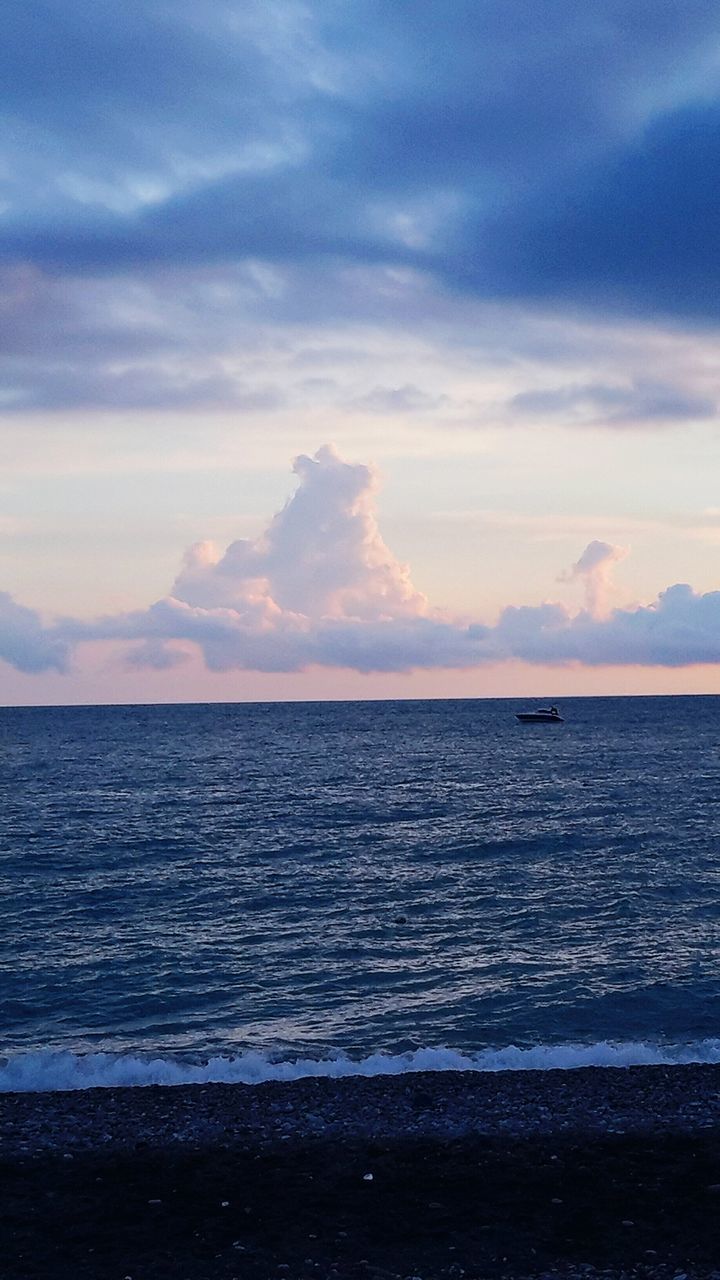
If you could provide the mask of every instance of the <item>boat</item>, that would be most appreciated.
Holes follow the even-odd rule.
[[[553,705],[554,706],[539,708],[533,711],[516,713],[516,718],[523,723],[563,723],[564,721],[557,707]]]

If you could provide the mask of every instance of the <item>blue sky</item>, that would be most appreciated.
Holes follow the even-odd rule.
[[[0,613],[0,697],[12,701],[203,697],[379,695],[533,690],[716,688],[720,630],[715,634],[718,541],[718,161],[720,157],[720,19],[711,3],[611,2],[341,3],[48,2],[14,7],[0,52],[4,126],[0,151],[0,427],[6,465],[0,481],[0,583],[12,605]],[[222,672],[187,626],[161,636],[147,620],[156,603],[170,597],[187,547],[212,539],[219,551],[244,539],[261,552],[286,501],[306,492],[291,463],[331,442],[351,469],[325,468],[339,495],[353,467],[374,466],[378,475],[342,511],[346,533],[365,520],[365,562],[348,534],[345,580],[322,533],[320,500],[311,550],[320,579],[332,562],[336,589],[316,617],[316,592],[299,601],[305,640],[275,676],[260,672],[246,618]],[[278,642],[296,612],[277,597],[282,574],[310,572],[290,551],[240,596],[264,600],[263,624]],[[388,599],[382,646],[368,614],[379,547],[410,583],[414,633],[399,595]],[[506,611],[548,607],[563,609],[562,637],[509,644]],[[632,641],[648,608],[653,626],[670,600],[687,611],[655,649]],[[470,626],[492,631],[494,648],[464,662],[454,643]],[[590,583],[572,569],[592,542],[611,549]],[[239,596],[186,604],[211,628]],[[34,642],[15,610],[30,610],[39,659],[26,657]],[[346,627],[337,652],[328,647],[328,620]],[[690,584],[691,598],[663,594],[678,583]],[[605,645],[614,610],[617,636]]]

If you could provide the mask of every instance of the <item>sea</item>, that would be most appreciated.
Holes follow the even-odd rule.
[[[305,1075],[362,1075],[419,1070],[491,1070],[720,1060],[720,697],[564,698],[562,724],[520,724],[514,714],[529,704],[507,699],[0,709],[0,1090],[68,1089],[106,1085],[290,1079]]]

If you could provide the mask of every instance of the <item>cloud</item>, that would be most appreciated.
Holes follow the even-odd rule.
[[[0,592],[0,658],[22,672],[33,673],[53,669],[63,673],[68,668],[68,645],[55,628],[45,626],[37,612],[15,602],[7,592]]]
[[[12,209],[63,212],[66,227],[74,224],[81,210],[111,208],[128,214],[188,181],[233,162],[239,167],[267,163],[288,115],[278,78],[282,72],[287,92],[293,79],[281,36],[271,15],[262,23],[260,4],[248,0],[232,22],[223,3],[207,0],[201,16],[182,0],[170,7],[155,0],[130,0],[119,9],[110,5],[95,6],[90,16],[84,0],[29,0],[6,26],[0,57],[6,118],[11,126],[5,136],[5,194]]]
[[[135,360],[121,362],[116,359],[98,368],[46,363],[40,377],[30,361],[4,361],[4,380],[0,395],[0,407],[6,414],[45,409],[56,410],[77,407],[79,400],[85,408],[118,410],[147,409],[232,409],[239,413],[272,412],[284,406],[284,396],[275,389],[251,389],[219,368],[208,372],[190,369],[181,359],[167,359],[154,363]]]
[[[447,395],[433,396],[413,384],[407,384],[397,387],[376,386],[364,396],[357,398],[354,402],[355,407],[381,414],[411,414],[436,412],[445,408],[450,404],[450,399]]]
[[[586,611],[572,617],[560,604],[526,608],[508,607],[503,613],[494,632],[500,650],[528,662],[557,664],[578,663],[589,666],[608,665],[631,665],[677,667],[720,663],[720,590],[698,595],[688,584],[677,584],[662,592],[652,604],[631,609],[616,609],[605,619],[595,619]]]
[[[282,267],[254,261],[238,265],[168,271],[147,269],[142,279],[131,276],[82,277],[56,274],[28,266],[0,266],[0,409],[16,417],[71,408],[232,411],[275,419],[334,405],[340,435],[344,419],[364,415],[373,431],[376,417],[415,418],[436,433],[448,425],[479,431],[483,426],[549,424],[580,428],[598,424],[626,428],[708,420],[717,400],[716,345],[712,334],[669,332],[654,327],[572,322],[550,314],[523,312],[517,304],[488,304],[440,292],[428,275],[382,267]]]
[[[541,184],[499,218],[479,220],[467,228],[467,236],[483,235],[486,251],[465,278],[468,286],[502,296],[551,300],[632,314],[717,319],[720,247],[713,176],[720,162],[720,104],[717,100],[687,103],[654,119],[641,136],[611,150],[603,160],[568,174],[560,192]]]
[[[608,611],[611,588],[611,576],[614,565],[626,557],[629,552],[626,548],[598,540],[592,540],[587,546],[578,560],[567,573],[560,577],[559,581],[570,582],[580,580],[584,583],[587,610],[591,617],[600,618]]]
[[[158,671],[170,670],[184,663],[189,660],[190,655],[187,651],[168,645],[155,638],[150,638],[138,645],[129,649],[125,657],[126,665],[131,669],[150,669]]]
[[[421,668],[465,668],[513,659],[549,664],[680,666],[720,662],[720,591],[698,594],[682,583],[666,589],[651,605],[609,609],[610,571],[626,554],[624,549],[599,540],[590,542],[563,581],[581,580],[586,588],[586,607],[574,615],[560,603],[506,607],[495,625],[461,622],[432,608],[382,539],[375,516],[376,475],[367,465],[345,462],[330,445],[311,456],[302,455],[294,462],[297,490],[259,538],[234,541],[222,554],[209,542],[191,547],[169,595],[143,610],[88,621],[66,618],[46,627],[37,613],[0,594],[0,656],[22,671],[67,670],[69,655],[91,640],[128,643],[128,660],[134,667],[172,668],[196,646],[210,670],[298,671],[311,666],[352,668],[361,672],[404,671]]]
[[[274,619],[279,614],[300,615],[309,619],[327,618],[375,621],[422,616],[427,612],[427,602],[410,581],[408,569],[397,562],[380,535],[374,511],[375,473],[365,465],[345,463],[332,446],[324,446],[312,457],[302,455],[295,459],[293,470],[300,480],[297,490],[260,539],[234,541],[220,557],[208,543],[192,548],[171,592],[174,598],[192,606],[229,608],[259,620]]]
[[[717,316],[715,176],[718,161],[717,12],[710,0],[686,0],[680,25],[674,0],[597,0],[591,11],[568,0],[540,7],[531,0],[438,5],[431,0],[347,6],[252,0],[242,6],[141,3],[96,6],[90,22],[84,0],[50,0],[21,6],[7,30],[0,59],[9,127],[4,134],[0,194],[4,207],[3,258],[93,276],[263,259],[274,264],[398,264],[433,273],[441,285],[482,297],[565,299],[641,312]]]
[[[382,539],[375,516],[376,475],[369,466],[344,462],[332,446],[324,446],[312,457],[301,455],[294,461],[298,489],[260,538],[236,540],[221,554],[211,542],[192,546],[167,599],[158,602],[146,611],[86,623],[66,621],[63,632],[73,644],[92,639],[151,640],[150,666],[167,657],[165,642],[188,641],[199,646],[210,670],[250,669],[266,671],[295,671],[311,665],[351,667],[361,671],[396,671],[422,667],[463,666],[473,662],[478,629],[458,627],[430,608],[425,597],[413,586],[408,569],[397,560]],[[134,650],[133,662],[142,662],[144,649]]]
[[[17,413],[77,407],[275,409],[272,375],[260,386],[242,358],[265,325],[303,330],[372,323],[408,333],[443,329],[442,357],[462,349],[518,366],[531,340],[517,313],[538,300],[553,314],[622,312],[645,318],[699,316],[717,322],[720,297],[714,191],[719,151],[720,100],[716,84],[717,12],[710,0],[686,0],[680,25],[675,0],[597,0],[592,9],[566,0],[539,7],[533,0],[367,3],[361,9],[331,0],[188,4],[137,0],[88,8],[86,0],[30,0],[15,12],[0,51],[6,125],[0,145],[0,408]],[[520,393],[510,406],[517,416],[560,414],[568,422],[668,423],[711,417],[717,396],[707,369],[697,384],[643,377],[617,384],[578,361],[583,373],[567,386]],[[396,376],[378,369],[366,385],[345,385],[338,401],[350,411],[443,414],[453,409],[412,367]],[[478,315],[494,305],[497,334]],[[374,341],[367,328],[355,345]]]
[[[532,416],[569,418],[573,421],[614,426],[635,425],[645,423],[670,423],[715,417],[718,403],[712,398],[698,395],[668,383],[636,378],[631,386],[598,384],[576,385],[527,391],[515,395],[508,404],[511,409],[525,415]]]

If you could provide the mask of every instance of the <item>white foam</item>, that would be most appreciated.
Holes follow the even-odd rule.
[[[315,1077],[336,1078],[377,1076],[426,1071],[466,1071],[485,1072],[688,1064],[693,1063],[720,1063],[720,1039],[706,1039],[689,1044],[660,1045],[641,1042],[576,1044],[522,1048],[515,1046],[464,1053],[448,1048],[422,1048],[399,1056],[379,1052],[358,1060],[341,1053],[321,1059],[303,1058],[280,1060],[259,1052],[246,1052],[233,1056],[218,1056],[197,1064],[167,1057],[146,1058],[141,1056],[99,1053],[79,1054],[52,1051],[18,1054],[0,1064],[0,1092],[64,1091],[103,1087],[230,1083],[255,1084]]]

